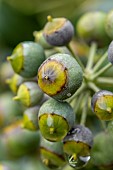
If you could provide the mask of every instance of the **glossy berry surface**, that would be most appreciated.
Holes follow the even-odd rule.
[[[64,152],[67,154],[75,154],[81,156],[86,156],[90,155],[90,150],[93,144],[93,137],[91,131],[87,128],[81,125],[75,125],[68,133],[66,137],[63,139],[64,147]]]

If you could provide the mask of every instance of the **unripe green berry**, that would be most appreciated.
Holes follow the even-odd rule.
[[[102,133],[97,134],[94,139],[94,144],[91,151],[92,163],[98,167],[99,167],[104,170],[108,169],[111,170],[113,169],[113,146],[112,148],[113,144],[113,135],[111,134],[102,132]]]
[[[21,102],[24,106],[31,107],[37,104],[41,101],[43,97],[43,93],[39,87],[37,83],[33,82],[26,82],[22,83],[19,87],[17,92],[17,96],[16,96],[12,99],[17,100],[21,101]]]
[[[13,93],[17,93],[19,87],[22,83],[30,81],[29,82],[31,81],[32,82],[37,82],[37,78],[36,77],[30,78],[25,78],[15,73],[13,76],[7,79],[6,78],[6,82],[9,86]]]
[[[105,28],[106,32],[111,39],[113,39],[113,10],[109,11],[111,12],[108,12],[105,23]]]
[[[3,133],[3,139],[6,146],[6,150],[9,152],[7,153],[10,158],[13,157],[13,158],[18,157],[24,156],[25,155],[29,153],[35,152],[36,150],[37,149],[38,149],[40,141],[40,135],[38,131],[34,132],[32,130],[32,132],[28,130],[22,128],[22,121],[18,121],[14,123],[9,126],[4,128]]]
[[[74,28],[72,24],[68,19],[64,18],[53,18],[50,16],[48,16],[48,21],[44,28],[43,33],[43,34],[45,38],[48,43],[54,46],[64,46],[70,42],[74,34]]]
[[[66,102],[60,102],[53,99],[50,99],[44,103],[40,108],[38,116],[39,122],[39,127],[43,137],[48,140],[51,141],[59,141],[63,139],[74,124],[75,120],[75,113],[74,115],[73,110],[70,105]]]
[[[109,91],[105,90],[101,90],[99,91],[93,95],[91,102],[92,111],[97,115],[99,119],[104,120],[112,120],[113,118],[113,93]]]
[[[91,148],[93,144],[93,139],[92,132],[87,128],[81,125],[75,125],[68,133],[66,137],[63,140],[64,146],[63,144],[64,152],[68,155],[73,155],[73,154],[81,156],[89,156],[90,154]]]
[[[82,15],[78,21],[76,27],[77,32],[79,37],[86,41],[86,42],[91,43],[92,41],[96,41],[99,45],[100,46],[101,46],[105,45],[109,43],[109,38],[105,30],[105,23],[106,17],[106,13],[98,11],[94,12],[88,12]]]
[[[18,75],[19,74],[14,74],[11,78],[7,79],[6,82],[9,86],[13,93],[16,93],[21,83],[22,84],[24,82],[24,78],[23,77]]]
[[[66,164],[64,156],[63,147],[63,143],[61,141],[57,142],[52,142],[45,140],[47,139],[41,138],[40,150],[41,158],[42,162],[48,167],[54,169],[59,168],[65,165]]]
[[[58,53],[56,54],[51,56],[43,62],[38,71],[38,83],[40,87],[45,93],[58,100],[63,100],[68,98],[72,96],[77,90],[80,86],[81,86],[83,77],[82,74],[82,70],[80,66],[75,59],[71,56],[67,54],[62,54]]]
[[[39,106],[35,106],[30,108],[29,108],[24,111],[23,120],[23,128],[34,131],[37,130],[38,130],[39,126],[38,128],[38,123],[37,119],[40,106],[39,108]]]
[[[22,108],[20,104],[12,100],[13,94],[9,92],[7,92],[0,95],[0,129],[3,129],[1,128],[14,122],[15,122],[16,119],[22,116]]]
[[[23,43],[18,44],[13,51],[12,55],[9,57],[6,58],[10,61],[10,62],[14,71],[18,74],[24,77],[28,78],[36,76],[37,72],[38,69],[41,63],[45,60],[45,56],[43,48],[38,44],[34,42],[21,42]]]

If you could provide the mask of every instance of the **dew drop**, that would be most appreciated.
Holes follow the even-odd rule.
[[[75,155],[74,157],[75,154],[71,155],[68,155],[68,161],[69,165],[75,169],[79,169],[87,165],[88,161],[90,160],[90,156],[77,156],[75,160]]]

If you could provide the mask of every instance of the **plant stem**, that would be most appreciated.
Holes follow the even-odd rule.
[[[99,83],[109,85],[113,85],[113,78],[111,77],[100,77],[96,79],[96,82]]]
[[[80,95],[75,102],[74,109],[74,113],[76,113],[76,115],[80,107],[80,105],[83,99],[84,93],[83,93],[81,94]]]
[[[84,98],[84,103],[83,107],[82,112],[80,123],[81,125],[85,125],[86,121],[87,114],[88,106],[89,92],[88,92]]]
[[[81,67],[84,72],[84,70],[85,68],[83,64],[77,55],[75,55],[71,47],[70,48],[70,44],[67,45],[68,50],[72,53],[73,56]]]
[[[106,123],[105,122],[101,120],[101,125],[104,131],[106,131]]]
[[[92,76],[92,80],[96,79],[96,78],[102,74],[109,69],[112,65],[111,63],[108,63],[106,66],[101,69],[96,73]]]
[[[75,93],[72,97],[67,100],[70,104],[72,101],[72,99],[73,101],[76,96],[81,94],[85,88],[86,87],[85,83],[82,83],[81,87],[76,91],[78,92],[75,92]]]
[[[104,54],[97,63],[94,67],[93,70],[93,72],[96,72],[103,63],[107,57],[108,56],[108,52],[105,52]]]
[[[91,83],[88,83],[88,85],[94,92],[98,92],[100,90],[93,82],[89,82]]]
[[[89,70],[92,68],[93,64],[96,51],[97,48],[97,44],[93,42],[91,45],[89,53],[88,60],[87,64],[86,69]]]

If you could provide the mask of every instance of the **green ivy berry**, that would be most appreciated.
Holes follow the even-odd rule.
[[[42,138],[41,140],[40,149],[41,159],[44,164],[51,169],[55,169],[63,166],[66,164],[63,150],[63,143],[61,141],[57,142],[52,142],[45,140],[47,139]]]
[[[34,42],[21,42],[23,43],[18,44],[13,51],[12,55],[9,57],[6,58],[10,61],[10,62],[14,71],[18,74],[24,77],[28,78],[36,76],[37,72],[38,69],[41,63],[45,60],[45,56],[43,48],[38,44]]]
[[[80,66],[73,57],[67,54],[62,54],[58,53],[56,54],[51,56],[43,62],[38,71],[38,83],[40,87],[44,92],[45,93],[58,100],[63,100],[72,96],[77,90],[80,86],[81,86],[83,77],[82,74],[82,70]]]
[[[16,122],[15,123],[10,125],[10,126],[4,128],[3,133],[3,140],[6,146],[6,149],[8,153],[6,153],[10,156],[8,157],[20,157],[29,153],[31,153],[35,151],[37,150],[35,149],[38,149],[40,141],[40,136],[39,132],[35,131],[37,132],[30,131],[22,128],[22,122],[21,120]]]
[[[36,106],[29,108],[24,111],[23,120],[23,126],[25,129],[32,130],[33,131],[38,130],[39,126],[38,128],[38,123],[37,119],[40,106],[39,108],[39,106]]]
[[[98,11],[94,12],[88,12],[82,15],[78,21],[76,27],[77,32],[79,37],[86,41],[86,42],[91,43],[92,41],[96,41],[100,46],[108,44],[109,42],[110,41],[108,36],[105,30],[105,23],[106,17],[106,13]]]
[[[21,101],[22,104],[28,107],[31,107],[37,104],[41,101],[43,97],[43,93],[36,82],[26,82],[22,83],[19,87],[17,92],[17,96],[16,96],[12,99],[17,100]]]
[[[93,95],[91,102],[92,111],[97,115],[99,119],[104,120],[112,120],[113,118],[113,93],[109,91],[105,90],[101,90],[99,91]]]
[[[44,28],[43,33],[43,34],[45,38],[48,43],[54,46],[64,46],[70,42],[74,34],[74,28],[72,24],[68,19],[64,18],[53,18],[50,16],[48,16],[48,21]]]
[[[22,84],[24,82],[24,78],[23,77],[18,75],[19,74],[14,74],[11,78],[7,79],[6,82],[9,86],[13,93],[17,93],[17,91],[21,83]]]
[[[113,39],[113,10],[109,11],[111,12],[108,12],[105,23],[105,28],[106,32],[111,39]]]
[[[70,105],[66,102],[60,102],[53,99],[50,99],[44,103],[40,108],[38,116],[39,123],[39,127],[43,137],[48,140],[51,141],[59,141],[63,139],[74,124],[75,120],[75,113],[74,115],[73,110]]]

